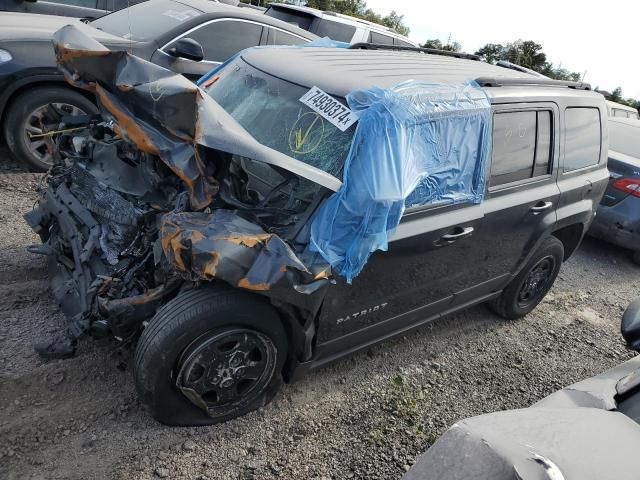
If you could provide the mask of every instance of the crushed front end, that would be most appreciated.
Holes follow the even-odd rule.
[[[57,33],[55,46],[59,64],[69,83],[96,94],[102,115],[63,118],[54,148],[54,164],[42,185],[40,202],[25,218],[44,243],[30,249],[47,257],[53,294],[69,321],[69,338],[37,349],[41,355],[52,358],[72,355],[76,338],[88,333],[96,337],[135,338],[144,323],[164,303],[181,291],[215,280],[266,296],[277,306],[300,315],[302,326],[320,306],[322,287],[329,283],[330,268],[319,256],[305,254],[307,222],[323,198],[335,187],[329,174],[302,164],[289,168],[290,158],[257,142],[201,90],[185,78],[123,52],[111,52],[69,26]]]

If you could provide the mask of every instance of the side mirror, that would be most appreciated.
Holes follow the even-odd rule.
[[[628,306],[623,315],[621,325],[621,332],[629,347],[634,350],[640,352],[640,298],[635,300]]]
[[[174,43],[173,47],[169,49],[167,53],[176,58],[183,58],[197,62],[203,60],[204,54],[202,46],[196,41],[190,38],[182,38]]]

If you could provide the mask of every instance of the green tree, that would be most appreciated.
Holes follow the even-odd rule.
[[[519,40],[515,42],[509,43],[504,46],[503,59],[522,66],[538,71],[543,69],[546,63],[546,56],[542,51],[542,45],[530,40],[526,41]]]
[[[408,37],[410,30],[404,23],[404,15],[398,15],[395,10],[392,10],[390,14],[386,16],[382,19],[383,24],[388,27],[400,34]]]
[[[609,97],[609,101],[610,100],[614,102],[619,103],[623,100],[622,93],[622,88],[620,87],[615,88]]]
[[[445,45],[441,40],[437,39],[430,39],[420,46],[423,48],[428,48],[448,51],[457,52],[461,51],[461,46],[458,42],[449,40]]]
[[[315,8],[321,10],[334,11],[334,4],[335,4],[334,0],[308,0],[306,4],[306,6],[313,8]]]
[[[487,44],[474,53],[480,56],[488,63],[494,64],[498,61],[504,59],[506,55],[504,51],[504,46],[500,44]]]
[[[570,71],[560,66],[556,66],[547,60],[547,56],[543,51],[542,45],[534,41],[528,40],[517,40],[517,41],[505,44],[486,44],[475,53],[480,56],[486,61],[490,63],[495,63],[500,60],[505,60],[524,67],[529,68],[542,74],[550,78],[561,80],[580,81],[582,76],[579,73]]]

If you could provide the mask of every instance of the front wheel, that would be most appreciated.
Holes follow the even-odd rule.
[[[520,318],[532,311],[540,302],[551,288],[559,272],[564,256],[564,247],[560,240],[553,236],[546,239],[519,273],[507,286],[498,298],[489,303],[489,307],[496,313],[502,317],[510,320]]]
[[[212,285],[205,288],[183,293],[159,310],[142,334],[136,350],[134,374],[139,395],[154,418],[167,425],[193,426],[218,423],[243,415],[264,405],[272,399],[282,383],[281,373],[287,353],[287,337],[278,315],[265,299],[240,291]]]

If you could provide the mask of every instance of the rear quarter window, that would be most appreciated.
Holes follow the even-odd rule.
[[[565,141],[564,172],[568,172],[582,168],[598,164],[600,159],[602,138],[600,110],[596,108],[580,107],[570,107],[565,110]]]
[[[369,35],[368,42],[370,43],[384,45],[393,45],[394,41],[393,37],[371,31]]]
[[[291,34],[282,31],[274,28],[268,27],[268,36],[267,45],[300,45],[307,42],[307,40]]]

